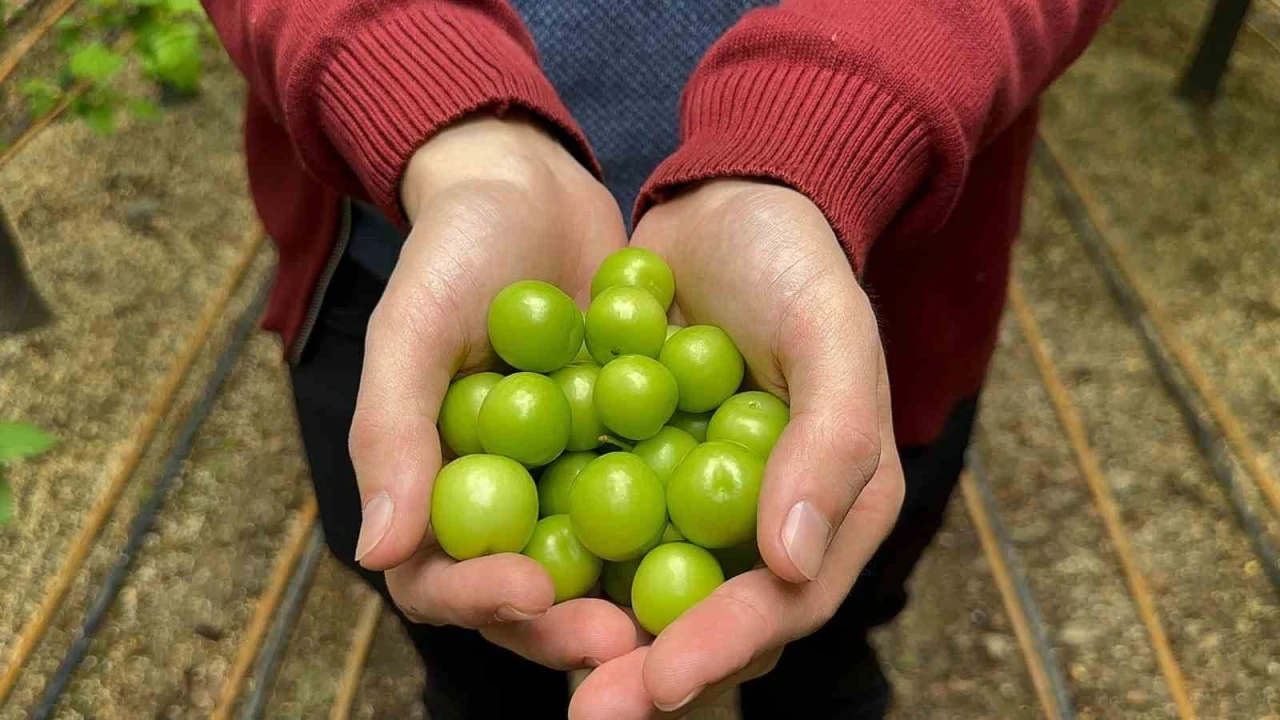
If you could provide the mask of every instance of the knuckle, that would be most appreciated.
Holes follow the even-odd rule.
[[[827,439],[835,454],[835,459],[842,471],[842,476],[860,488],[874,475],[880,465],[883,449],[879,434],[878,421],[875,416],[854,409],[846,408],[834,413],[824,425],[826,432],[830,434]]]
[[[766,637],[772,638],[776,636],[778,628],[776,619],[762,608],[756,599],[746,594],[738,592],[726,592],[722,596],[726,603],[731,606],[733,612],[741,614],[748,620],[757,624],[764,629]]]
[[[823,362],[814,364],[810,369],[823,375],[821,382],[830,385],[847,384],[853,365],[839,360],[863,349],[865,335],[858,327],[860,313],[854,311],[845,299],[849,287],[857,287],[848,268],[837,267],[820,257],[821,253],[812,252],[807,256],[802,254],[792,258],[789,265],[771,277],[762,278],[763,285],[773,297],[778,299],[775,351],[788,357],[796,357],[796,349],[805,349],[810,364],[817,358],[826,358]],[[878,342],[878,334],[872,334]]]
[[[849,429],[845,446],[845,458],[850,465],[858,470],[856,481],[861,485],[866,483],[877,471],[880,465],[883,449],[878,433],[869,432],[865,426],[859,424]]]
[[[830,577],[821,573],[818,578],[810,582],[806,589],[808,593],[807,602],[803,604],[805,615],[802,631],[802,635],[807,635],[816,631],[828,622],[842,603],[849,590],[848,588],[832,583]]]
[[[905,483],[901,469],[896,463],[873,482],[869,483],[860,495],[859,502],[852,510],[858,512],[859,524],[871,528],[879,528],[881,532],[887,534],[898,520],[906,495]]]
[[[411,622],[418,624],[429,624],[426,619],[425,615],[410,601],[404,600],[393,592],[392,597],[395,607]]]
[[[416,339],[435,338],[452,329],[451,319],[455,322],[466,316],[464,288],[470,288],[475,284],[463,267],[442,268],[433,266],[426,269],[411,282],[388,291],[387,296],[375,308],[370,318],[367,330],[366,351],[374,351],[393,343],[395,338],[411,337]]]
[[[366,327],[366,350],[376,348],[387,334],[394,321],[395,309],[392,305],[391,298],[387,297],[377,303],[368,320]]]
[[[390,421],[391,415],[383,410],[379,402],[366,400],[357,404],[348,435],[348,452],[357,468],[363,464],[363,460],[371,455],[389,434],[395,425]]]
[[[879,468],[883,454],[883,445],[879,436],[878,420],[876,416],[847,407],[838,407],[834,411],[805,418],[805,422],[812,431],[806,453],[809,457],[820,458],[835,470],[835,476],[841,488],[851,499],[858,494]]]
[[[384,574],[389,593],[396,608],[410,621],[417,624],[424,624],[436,626],[444,624],[422,605],[414,590],[413,584],[405,579],[404,574],[393,570]]]
[[[422,281],[411,286],[405,294],[401,332],[408,332],[416,339],[432,342],[449,337],[448,333],[456,327],[453,323],[462,322],[468,315],[462,288],[471,288],[475,285],[467,272],[460,268],[448,274],[434,267]]]

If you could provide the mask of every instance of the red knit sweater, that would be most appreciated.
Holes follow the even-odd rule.
[[[1035,122],[1035,98],[1079,54],[1118,0],[784,0],[779,6],[750,12],[713,46],[687,84],[681,105],[681,148],[655,171],[637,202],[636,217],[685,182],[714,177],[747,176],[777,179],[805,193],[826,213],[876,303],[884,331],[899,442],[913,444],[934,438],[953,401],[977,391],[993,348]],[[245,148],[255,204],[279,252],[279,269],[265,324],[294,344],[338,234],[340,196],[365,198],[402,223],[397,187],[409,157],[435,130],[470,111],[520,106],[556,127],[583,162],[594,165],[587,142],[541,72],[531,39],[514,11],[502,0],[207,0],[206,8],[231,56],[250,82]]]

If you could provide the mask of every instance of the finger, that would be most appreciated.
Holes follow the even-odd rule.
[[[750,680],[758,678],[773,670],[781,656],[782,650],[778,649],[768,653],[752,662],[744,669],[725,680],[710,686],[698,694],[686,705],[676,708],[671,708],[667,714],[673,717],[682,717],[698,708],[706,707],[713,704],[725,693]]]
[[[553,606],[543,616],[530,621],[492,625],[479,630],[486,639],[527,659],[548,667],[564,670],[599,666],[636,648],[641,643],[637,627],[620,608],[604,600],[580,598]]]
[[[568,716],[571,720],[648,720],[655,715],[655,709],[644,688],[641,673],[649,648],[641,647],[606,663],[591,672],[574,693],[570,702]]]
[[[844,599],[859,573],[892,528],[902,501],[902,472],[896,453],[888,453],[883,466],[859,496],[831,546],[824,571],[815,582],[797,584],[781,579],[767,569],[752,570],[727,582],[667,627],[655,640],[644,667],[645,688],[657,706],[674,706],[702,689],[731,678],[789,642],[814,632],[828,619]]]
[[[743,671],[768,650],[780,647],[799,630],[798,624],[790,620],[791,614],[810,615],[815,611],[805,606],[813,601],[805,588],[778,578],[766,569],[758,569],[730,580],[667,627],[655,640],[643,670],[646,692],[656,707],[675,708],[684,706],[706,689]]]
[[[683,327],[687,326],[688,324],[684,316],[683,312],[678,303],[673,303],[668,312],[668,320],[669,324],[675,325]]]
[[[536,561],[518,554],[504,553],[458,562],[434,548],[419,553],[408,561],[385,572],[388,588],[398,607],[414,622],[477,628],[504,622],[528,620],[543,616],[554,602],[554,587],[550,577]]]
[[[872,309],[850,273],[840,271],[813,289],[825,301],[812,303],[784,321],[779,335],[778,358],[790,394],[791,418],[768,460],[759,501],[757,538],[763,560],[778,576],[793,582],[805,582],[819,576],[827,548],[861,489],[875,473],[881,458],[881,421],[887,421],[887,386],[882,386],[879,337]]]
[[[361,494],[362,524],[355,559],[369,569],[386,569],[407,560],[419,547],[428,528],[431,485],[441,465],[441,446],[435,425],[442,399],[459,364],[464,344],[460,315],[464,313],[456,296],[440,288],[439,274],[430,269],[437,264],[427,253],[407,246],[368,325],[360,386],[349,439],[349,448]]]
[[[746,681],[762,676],[776,665],[782,652],[768,653],[732,677],[703,689],[687,701],[665,710],[657,708],[645,687],[641,676],[650,648],[641,647],[625,655],[606,663],[590,673],[572,696],[569,711],[570,720],[660,720],[683,717],[693,709],[710,705],[726,692]]]

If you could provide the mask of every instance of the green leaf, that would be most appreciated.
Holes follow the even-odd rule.
[[[160,108],[149,100],[139,98],[128,101],[127,106],[130,113],[135,117],[142,120],[153,120],[159,117],[161,113]]]
[[[140,52],[144,70],[153,77],[181,91],[188,92],[197,89],[201,74],[201,62],[198,26],[190,21],[166,25],[156,24],[147,27],[145,33],[140,33]]]
[[[100,42],[94,42],[80,48],[72,54],[68,64],[71,74],[78,79],[87,80],[94,83],[103,83],[117,73],[124,65],[125,60],[121,55],[113,51]]]
[[[98,30],[112,31],[131,26],[131,22],[136,13],[128,13],[119,11],[106,12],[94,19],[94,24]]]
[[[117,112],[113,105],[87,105],[78,109],[79,116],[95,131],[102,135],[110,135],[116,129]]]
[[[20,88],[20,92],[28,101],[31,113],[35,117],[39,117],[49,112],[62,96],[62,89],[55,83],[46,79],[32,79],[24,83]]]
[[[52,436],[31,424],[22,422],[0,422],[0,463],[5,463],[27,457],[31,457],[43,453],[54,445],[55,440]]]
[[[160,17],[162,13],[158,5],[159,0],[153,0],[132,9],[126,16],[122,16],[120,24],[132,29],[137,33],[147,26],[161,21]]]
[[[54,25],[55,43],[58,49],[64,53],[70,53],[75,46],[79,44],[83,35],[84,26],[79,18],[71,16],[65,16]]]
[[[13,501],[12,490],[7,480],[0,474],[0,528],[12,522],[13,516]]]
[[[162,0],[168,11],[177,15],[188,14],[203,15],[203,7],[199,0]]]

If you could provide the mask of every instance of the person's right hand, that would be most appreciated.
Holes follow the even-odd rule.
[[[360,389],[348,443],[361,494],[363,521],[355,559],[368,569],[383,570],[394,602],[412,621],[476,628],[490,640],[538,663],[560,669],[597,665],[632,650],[638,643],[636,627],[623,611],[605,600],[579,599],[553,606],[552,579],[535,560],[511,552],[456,563],[439,548],[429,528],[431,492],[443,455],[435,421],[451,378],[492,367],[496,360],[487,340],[486,318],[489,303],[499,290],[517,280],[539,279],[560,287],[585,306],[592,275],[602,259],[627,242],[619,210],[609,192],[552,137],[531,122],[478,116],[445,128],[420,148],[408,165],[400,196],[413,226],[382,298],[369,321]]]

